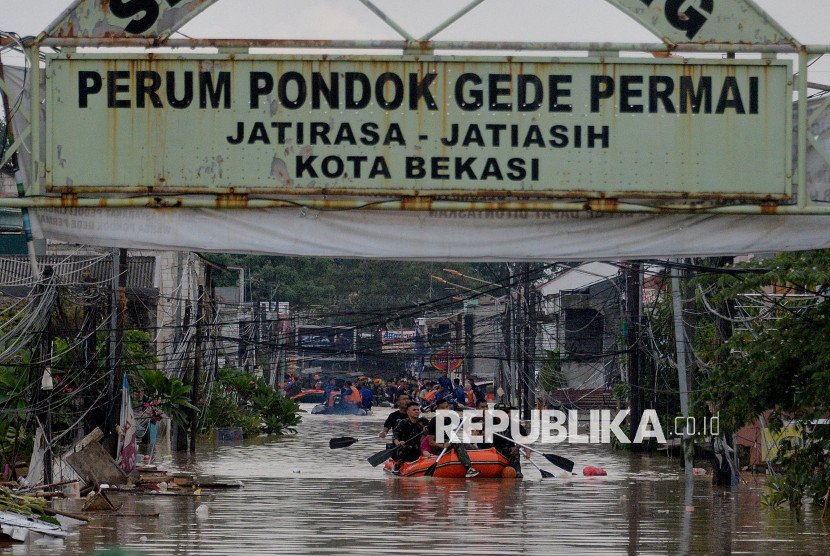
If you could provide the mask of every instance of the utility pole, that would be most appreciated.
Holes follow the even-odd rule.
[[[187,431],[182,429],[179,424],[174,422],[173,425],[175,433],[175,448],[177,452],[186,451],[187,449]],[[188,294],[188,298],[185,301],[183,324],[182,326],[183,330],[188,330],[190,326],[191,314],[191,306],[190,297]],[[182,379],[184,383],[190,382],[188,375],[188,371],[186,363],[182,373]],[[185,349],[185,355],[189,350]]]
[[[127,260],[127,249],[113,248],[112,255],[111,304],[109,342],[107,418],[105,435],[110,439],[114,438],[115,425],[117,421],[120,407],[118,394],[123,373],[122,351],[123,347],[123,331],[126,326],[126,289],[128,265]],[[111,442],[111,452],[114,453],[117,443]]]
[[[475,370],[474,351],[474,315],[468,314],[464,316],[464,363],[462,367],[462,373],[461,382],[465,384],[469,378],[473,376]]]
[[[630,392],[630,426],[632,431],[638,427],[642,417],[643,407],[643,383],[641,369],[640,314],[641,297],[642,299],[640,278],[641,270],[641,264],[636,262],[629,262],[626,272],[626,299],[628,318],[628,369]],[[642,449],[642,445],[631,444],[632,451]]]
[[[678,377],[681,412],[685,423],[689,416],[689,395],[687,369],[687,347],[683,322],[679,270],[676,266],[672,266],[671,271],[672,301],[676,351]],[[687,480],[693,477],[693,447],[684,425],[682,445],[683,445],[685,475]]]
[[[533,296],[531,290],[530,267],[530,263],[524,263],[523,270],[523,299],[520,300],[523,315],[521,331],[522,375],[521,385],[522,389],[521,407],[522,413],[522,418],[526,420],[530,419],[532,388],[535,379],[534,375],[533,362],[531,355],[531,320],[533,312],[531,308]]]
[[[37,422],[41,424],[45,441],[45,450],[43,456],[43,484],[52,484],[52,470],[53,466],[52,453],[52,426],[51,401],[53,386],[51,371],[52,351],[51,320],[51,306],[50,306],[36,356],[39,371],[34,381],[33,401],[32,405],[38,408],[36,412]],[[39,295],[44,296],[54,288],[53,273],[52,267],[48,266],[44,270],[43,275],[44,283],[38,285]],[[45,410],[41,408],[45,405]]]
[[[195,453],[196,440],[197,436],[197,428],[200,378],[202,365],[202,344],[203,324],[205,309],[205,287],[199,284],[198,289],[195,330],[195,348],[191,395],[191,404],[195,407],[190,409],[190,417],[189,421],[190,427],[190,444],[189,449],[190,453]],[[205,284],[208,289],[211,279],[211,269],[210,265],[205,265]]]
[[[83,315],[82,334],[84,338],[83,365],[82,381],[91,381],[95,371],[97,344],[96,333],[98,317],[97,303],[98,297],[97,289],[91,284],[97,280],[86,270],[83,277],[84,284],[83,289]],[[84,408],[89,408],[95,400],[93,393],[87,388],[81,395]],[[84,421],[79,439],[84,437],[83,432],[92,430],[96,425],[90,418],[91,411]]]

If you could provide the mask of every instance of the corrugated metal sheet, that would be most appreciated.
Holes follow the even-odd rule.
[[[54,269],[59,281],[65,284],[82,284],[86,271],[97,282],[108,282],[112,276],[112,257],[102,257],[76,256],[69,257],[49,255],[36,257],[41,270],[49,265]],[[28,257],[24,255],[6,255],[0,257],[0,286],[24,286],[33,284]],[[155,258],[144,256],[128,257],[127,284],[127,289],[140,289],[145,290],[155,288],[154,280],[155,270]]]

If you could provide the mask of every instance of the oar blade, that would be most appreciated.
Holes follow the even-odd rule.
[[[555,478],[555,475],[551,473],[540,468],[539,470],[543,479],[548,478]]]
[[[350,437],[339,437],[335,438],[331,438],[329,443],[330,449],[335,449],[344,448],[352,445],[358,441],[358,438]]]
[[[549,462],[558,467],[568,472],[572,471],[574,466],[574,462],[564,457],[553,454],[546,454],[542,454]]]
[[[437,467],[438,461],[438,459],[440,459],[440,455],[439,458],[429,467],[424,474],[425,477],[430,477],[434,476],[435,471]]]
[[[389,449],[378,452],[366,459],[373,467],[377,467],[379,465],[383,463],[390,458],[397,448],[396,447]]]

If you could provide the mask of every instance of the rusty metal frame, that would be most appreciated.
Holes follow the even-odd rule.
[[[830,45],[707,43],[641,43],[466,41],[434,41],[428,40],[485,0],[472,0],[468,5],[417,41],[401,28],[403,40],[317,40],[175,39],[110,38],[78,39],[52,38],[41,36],[26,42],[26,55],[30,65],[30,90],[39,90],[42,82],[40,63],[40,48],[125,47],[180,49],[209,48],[232,52],[249,52],[253,49],[282,48],[323,50],[342,49],[368,49],[430,54],[437,51],[563,52],[618,57],[621,52],[658,53],[717,53],[729,55],[746,53],[769,57],[780,54],[797,56],[797,70],[793,82],[797,97],[797,165],[793,170],[792,180],[797,192],[795,203],[783,204],[773,201],[749,201],[738,199],[700,199],[694,202],[662,199],[634,200],[622,202],[617,199],[580,199],[550,200],[506,198],[469,201],[443,198],[439,195],[395,198],[373,197],[366,195],[334,199],[324,196],[303,196],[291,198],[251,194],[180,194],[127,197],[114,195],[80,197],[74,194],[43,197],[44,162],[33,156],[31,174],[33,181],[28,197],[0,198],[0,207],[15,208],[78,207],[122,207],[242,208],[306,207],[323,210],[341,210],[345,209],[443,211],[473,210],[480,211],[575,211],[649,213],[776,214],[830,214],[830,204],[817,203],[808,198],[806,159],[807,148],[812,146],[829,167],[830,156],[807,130],[819,114],[830,107],[829,96],[808,119],[808,66],[813,57],[830,53]],[[26,129],[18,131],[16,140],[4,158],[19,148],[25,136],[31,135],[32,153],[40,153],[40,112],[34,102]],[[367,0],[360,0],[394,28],[400,27]],[[9,43],[7,39],[0,39],[0,46]]]

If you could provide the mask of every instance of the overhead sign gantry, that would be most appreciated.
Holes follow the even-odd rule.
[[[26,196],[0,200],[0,206],[47,208],[226,208],[382,211],[392,213],[499,213],[504,211],[651,214],[815,215],[828,213],[828,191],[808,188],[808,165],[824,176],[830,163],[821,132],[813,131],[829,102],[808,100],[808,63],[830,47],[802,45],[751,0],[607,0],[661,38],[659,43],[543,43],[436,40],[437,36],[484,0],[474,0],[424,35],[416,38],[369,0],[359,0],[400,34],[402,40],[171,39],[173,33],[216,0],[77,0],[40,35],[25,42],[30,68],[23,90],[45,92],[41,101],[15,119],[16,141],[2,163],[16,150],[21,156]],[[98,224],[77,213],[42,212],[41,224],[67,238],[90,239],[76,230]],[[274,55],[258,53],[265,48],[320,49],[321,54]],[[120,221],[130,239],[164,227],[150,224],[130,227]],[[113,52],[124,45],[146,49],[140,53]],[[350,54],[359,48],[379,51],[371,56]],[[466,56],[469,51],[490,51],[491,56]],[[205,247],[221,249],[232,243],[231,239]],[[213,49],[213,53],[191,53],[194,47]],[[263,251],[255,244],[241,249]]]

